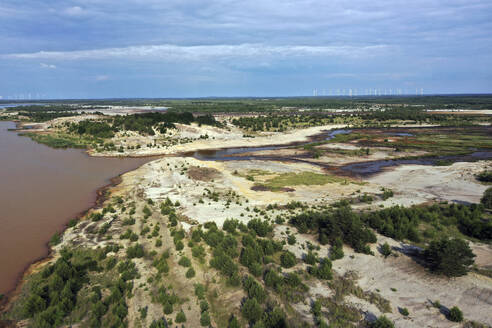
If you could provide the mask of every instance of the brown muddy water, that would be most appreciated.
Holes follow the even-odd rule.
[[[5,294],[14,288],[17,280],[30,263],[47,255],[48,251],[46,244],[54,233],[61,230],[68,221],[92,206],[96,199],[98,189],[110,183],[110,179],[120,174],[137,168],[152,158],[100,158],[90,157],[80,150],[68,149],[54,149],[36,143],[26,137],[22,137],[7,129],[16,128],[13,122],[0,122],[0,293]]]

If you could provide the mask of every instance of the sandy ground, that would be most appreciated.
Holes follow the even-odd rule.
[[[148,197],[156,202],[149,223],[161,225],[162,249],[173,247],[172,238],[166,228],[167,218],[160,215],[158,205],[168,197],[173,203],[179,202],[180,227],[188,231],[193,224],[215,221],[220,227],[226,218],[234,218],[246,223],[252,218],[274,218],[276,214],[287,215],[281,211],[261,213],[269,204],[286,204],[294,200],[316,204],[325,204],[361,193],[379,194],[381,186],[394,190],[395,196],[385,201],[377,200],[371,204],[357,204],[354,208],[417,204],[433,200],[477,203],[487,186],[477,183],[473,175],[489,167],[491,162],[459,163],[442,167],[411,165],[390,168],[366,180],[367,183],[332,183],[310,186],[292,186],[291,190],[276,192],[251,190],[255,183],[246,178],[252,170],[261,171],[264,179],[288,172],[305,172],[326,173],[319,167],[305,163],[287,163],[276,161],[201,161],[191,157],[161,157],[123,175],[122,182],[111,190],[113,196],[121,195],[127,202],[137,202],[137,213],[141,213]],[[396,327],[458,327],[431,305],[430,301],[439,300],[444,307],[460,306],[466,318],[492,325],[490,310],[492,303],[492,279],[473,274],[453,279],[440,278],[429,274],[404,253],[384,259],[377,250],[377,244],[386,242],[399,249],[406,245],[378,235],[378,243],[372,246],[375,256],[354,253],[352,249],[344,247],[345,258],[333,262],[333,270],[340,275],[352,270],[359,275],[358,284],[363,290],[377,292],[391,302],[392,313],[386,315],[396,322]],[[126,132],[116,138],[116,145],[120,142],[142,144],[142,149],[127,150],[123,153],[94,153],[93,156],[124,155],[140,156],[177,153],[222,147],[254,147],[289,143],[306,140],[311,136],[326,130],[345,127],[341,125],[323,126],[283,133],[268,133],[252,138],[244,138],[242,132],[235,128],[224,129],[179,125],[177,131],[173,131],[167,136],[183,142],[161,148],[147,147],[150,138]],[[87,221],[67,230],[55,251],[68,244],[81,244],[91,247],[104,246],[106,242],[90,231],[106,222],[111,223],[110,234],[117,236],[128,227],[121,224],[126,215],[118,212],[117,218],[106,217],[97,223]],[[182,306],[188,319],[187,326],[199,326],[199,309],[193,295],[193,286],[184,278],[185,270],[175,263],[180,258],[172,255],[170,261],[171,270],[169,278],[179,296],[190,297],[191,301]],[[139,289],[128,302],[130,327],[134,327],[139,315],[138,308],[149,305],[148,321],[162,316],[162,307],[149,301],[148,294]],[[297,244],[284,246],[301,259],[306,250],[300,246],[307,242],[316,243],[315,236],[298,234],[294,228],[278,225],[275,229],[275,239],[286,239],[288,229],[297,236]],[[376,149],[370,156],[352,157],[331,153],[316,160],[338,164],[354,161],[381,159],[393,156],[391,149]],[[477,256],[476,263],[483,267],[491,267],[492,251],[489,245],[477,245],[472,246]],[[178,256],[185,254],[193,260],[198,282],[209,283],[216,278],[214,270],[199,270],[200,266],[190,254],[187,246]],[[376,306],[350,295],[344,300],[369,315],[377,316],[381,314]],[[145,284],[155,270],[145,259],[135,259],[142,277],[135,281],[135,285]],[[325,283],[310,284],[310,298],[314,299],[318,296],[329,296],[332,292]],[[308,321],[311,317],[308,302],[296,304],[294,308]],[[244,295],[240,292],[226,296],[235,300],[221,307],[225,309],[239,302]],[[301,156],[303,150],[280,150],[264,154],[279,156],[298,151]],[[323,257],[329,255],[329,246],[320,245],[319,255]],[[410,313],[408,319],[399,314],[398,307],[407,307]],[[152,240],[140,240],[147,249],[156,249]],[[337,148],[358,149],[350,144],[335,144]],[[61,124],[70,119],[61,118],[50,124]],[[137,224],[132,228],[137,233],[141,232],[142,225]],[[209,135],[209,139],[198,139],[203,134]],[[154,140],[159,141],[162,136],[157,135]],[[296,269],[305,266],[301,263]]]
[[[492,279],[472,273],[462,277],[450,279],[430,274],[412,259],[400,251],[406,245],[378,234],[378,243],[372,245],[374,256],[356,253],[349,247],[344,247],[345,257],[333,262],[333,271],[342,276],[348,272],[355,272],[359,278],[356,283],[364,290],[377,293],[391,302],[392,313],[385,313],[385,315],[395,322],[395,327],[461,327],[461,325],[450,321],[430,303],[437,300],[448,309],[458,305],[463,312],[466,319],[492,325],[492,317],[487,309],[492,305]],[[296,236],[297,241],[295,245],[285,245],[286,249],[293,252],[300,261],[308,251],[300,246],[308,242],[317,244],[312,235],[298,234],[296,230],[291,228],[291,232]],[[346,303],[362,310],[369,316],[378,316],[383,314],[374,304],[351,295],[345,298]],[[318,282],[314,285],[310,284],[310,295],[313,300],[318,296],[326,297],[332,295],[332,291],[326,284]],[[474,253],[478,250],[482,252],[477,258],[477,264],[489,260],[492,254],[492,250],[489,245],[474,245]],[[395,254],[385,259],[378,251],[378,246],[386,242],[392,246]],[[286,239],[288,227],[284,226],[276,226],[275,235],[278,239]],[[329,246],[320,245],[319,255],[323,257],[329,255]],[[398,308],[408,307],[410,315],[406,318],[400,314]],[[301,306],[296,308],[308,315],[309,307],[305,309]]]
[[[253,210],[255,206],[264,207],[270,204],[276,204],[283,205],[293,200],[314,203],[315,202],[330,202],[344,198],[358,190],[362,192],[379,192],[378,186],[369,184],[362,186],[358,184],[329,183],[324,185],[304,186],[294,186],[290,192],[255,191],[250,188],[256,183],[246,179],[244,175],[250,170],[256,170],[269,171],[272,177],[279,173],[308,171],[318,173],[325,173],[320,169],[305,163],[290,163],[254,161],[217,162],[207,161],[200,161],[193,158],[163,158],[146,164],[139,169],[142,178],[140,185],[145,191],[147,197],[157,201],[161,201],[168,197],[174,202],[179,201],[182,209],[182,214],[200,223],[208,222],[212,219],[220,226],[226,218],[236,218],[245,222],[257,215]],[[202,181],[193,179],[185,172],[191,167],[197,167],[211,169],[218,172],[211,181]],[[208,190],[219,193],[219,201],[215,201],[206,196]],[[233,192],[235,196],[228,196]],[[239,174],[234,174],[235,170]]]
[[[115,152],[99,152],[101,153],[90,152],[94,156],[142,156],[183,153],[188,152],[207,149],[245,147],[255,147],[286,144],[308,140],[308,137],[321,133],[325,130],[336,129],[346,127],[346,125],[328,125],[295,130],[283,133],[272,132],[266,133],[262,133],[253,138],[245,137],[240,129],[230,126],[226,129],[220,129],[215,127],[191,125],[183,125],[177,124],[177,131],[171,131],[169,137],[179,140],[184,143],[158,148],[154,147],[145,147],[149,142],[149,137],[139,137],[132,135],[134,139],[142,145],[141,149],[127,150],[123,153]],[[150,139],[150,142],[154,141],[159,142],[159,136]],[[208,135],[209,139],[199,139],[203,135]],[[119,146],[119,141],[117,138],[114,145]],[[144,139],[143,143],[140,139]]]
[[[430,301],[439,300],[442,305],[448,308],[458,305],[464,314],[465,318],[492,325],[492,317],[488,310],[492,305],[492,279],[471,273],[466,276],[452,279],[431,275],[407,256],[400,253],[400,256],[385,259],[374,249],[376,256],[371,256],[354,253],[349,249],[344,249],[346,255],[343,259],[335,261],[333,267],[340,274],[349,271],[356,271],[360,277],[358,281],[360,287],[366,290],[377,291],[392,303],[393,313],[388,315],[391,319],[395,320],[396,327],[460,327],[461,325],[449,321],[436,309],[431,306]],[[410,313],[409,320],[398,313],[398,307],[407,307]],[[386,242],[395,247],[402,247],[399,243],[387,238],[380,237],[380,243]]]
[[[417,204],[436,199],[456,202],[473,203],[478,203],[484,192],[488,186],[478,183],[475,178],[475,174],[492,167],[490,161],[481,161],[470,163],[460,162],[447,166],[407,165],[391,168],[368,179],[369,182],[381,185],[394,191],[396,196],[389,201],[405,205]]]

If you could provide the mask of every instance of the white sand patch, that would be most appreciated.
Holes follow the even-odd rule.
[[[480,184],[476,180],[474,175],[490,166],[490,162],[484,161],[469,163],[462,162],[447,166],[405,165],[390,169],[368,179],[369,182],[379,184],[396,192],[397,196],[389,201],[393,202],[397,202],[402,205],[408,205],[420,203],[431,200],[442,200],[460,202],[478,203],[484,192],[487,186]]]

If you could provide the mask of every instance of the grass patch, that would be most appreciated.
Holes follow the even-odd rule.
[[[88,147],[94,140],[80,137],[76,137],[66,134],[41,134],[28,132],[20,134],[22,136],[26,136],[30,138],[34,141],[38,143],[46,145],[53,148],[75,148],[84,149]]]
[[[330,183],[341,183],[346,181],[348,179],[329,175],[310,172],[303,172],[299,173],[284,173],[277,176],[273,178],[267,180],[260,185],[272,191],[280,191],[289,185],[289,187],[301,185],[322,185]]]

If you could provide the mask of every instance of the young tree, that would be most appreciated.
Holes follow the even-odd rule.
[[[371,328],[393,328],[395,327],[392,321],[387,318],[385,315],[381,316],[371,324]]]
[[[492,187],[489,187],[484,193],[482,198],[481,199],[481,203],[488,209],[492,209]]]
[[[453,239],[443,238],[439,240],[432,241],[423,253],[423,255],[428,264],[431,271],[451,277],[466,275],[474,261],[475,256],[467,243],[461,239]]]
[[[186,322],[186,318],[185,314],[182,309],[176,316],[175,321],[177,323],[181,323]]]
[[[386,258],[391,255],[392,251],[391,247],[390,246],[386,241],[381,247],[380,251],[382,255]]]
[[[463,321],[463,314],[461,310],[457,307],[455,305],[452,309],[451,307],[448,317],[449,320],[455,322],[459,322]]]
[[[287,268],[293,267],[296,263],[296,258],[294,254],[288,251],[285,251],[281,254],[280,259],[282,267]]]
[[[245,301],[245,302],[242,307],[242,313],[245,319],[246,318],[249,322],[254,322],[260,319],[262,315],[263,311],[262,307],[261,306],[257,301],[255,298],[250,298]]]

